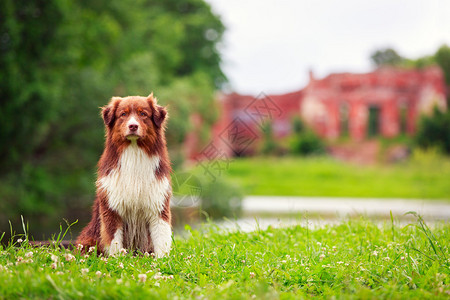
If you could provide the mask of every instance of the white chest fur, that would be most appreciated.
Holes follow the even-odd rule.
[[[160,160],[159,156],[149,156],[140,148],[135,143],[131,143],[123,152],[119,160],[118,166],[114,169],[105,177],[99,179],[98,186],[107,193],[109,205],[115,211],[122,217],[126,219],[130,218],[143,217],[149,222],[154,217],[159,215],[164,207],[165,199],[170,190],[170,184],[168,178],[158,179],[155,176],[155,171],[159,166]]]

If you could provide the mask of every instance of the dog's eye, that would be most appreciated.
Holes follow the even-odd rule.
[[[144,112],[140,112],[140,116],[145,117],[148,115]]]
[[[127,114],[128,113],[124,112],[120,115],[123,117],[125,117]]]

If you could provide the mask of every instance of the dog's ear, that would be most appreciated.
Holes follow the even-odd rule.
[[[158,105],[155,105],[152,117],[153,123],[154,123],[156,127],[160,128],[162,125],[167,116],[167,112],[166,108]]]
[[[167,117],[167,112],[166,108],[161,106],[157,105],[157,99],[153,97],[153,92],[147,97],[147,102],[148,100],[149,104],[152,109],[152,120],[156,127],[159,128],[161,127],[164,121]]]
[[[108,105],[103,107],[101,111],[102,117],[106,126],[110,127],[113,125],[116,118],[115,117],[115,112],[117,108],[120,98],[117,98],[113,97]]]

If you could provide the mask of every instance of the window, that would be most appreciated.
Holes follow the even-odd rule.
[[[370,106],[369,109],[367,132],[368,137],[374,137],[378,135],[379,133],[379,124],[380,108],[377,106]]]
[[[342,103],[339,108],[339,112],[340,116],[339,115],[340,127],[340,134],[343,138],[344,137],[348,136],[349,130],[349,105],[346,103]]]

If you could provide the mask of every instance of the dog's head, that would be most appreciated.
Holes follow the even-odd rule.
[[[102,108],[102,115],[107,131],[108,138],[117,143],[129,143],[133,141],[137,141],[141,143],[155,143],[164,133],[164,124],[167,117],[167,112],[165,108],[157,104],[156,98],[154,98],[153,93],[146,97],[135,96],[125,97],[113,97],[107,106]]]

